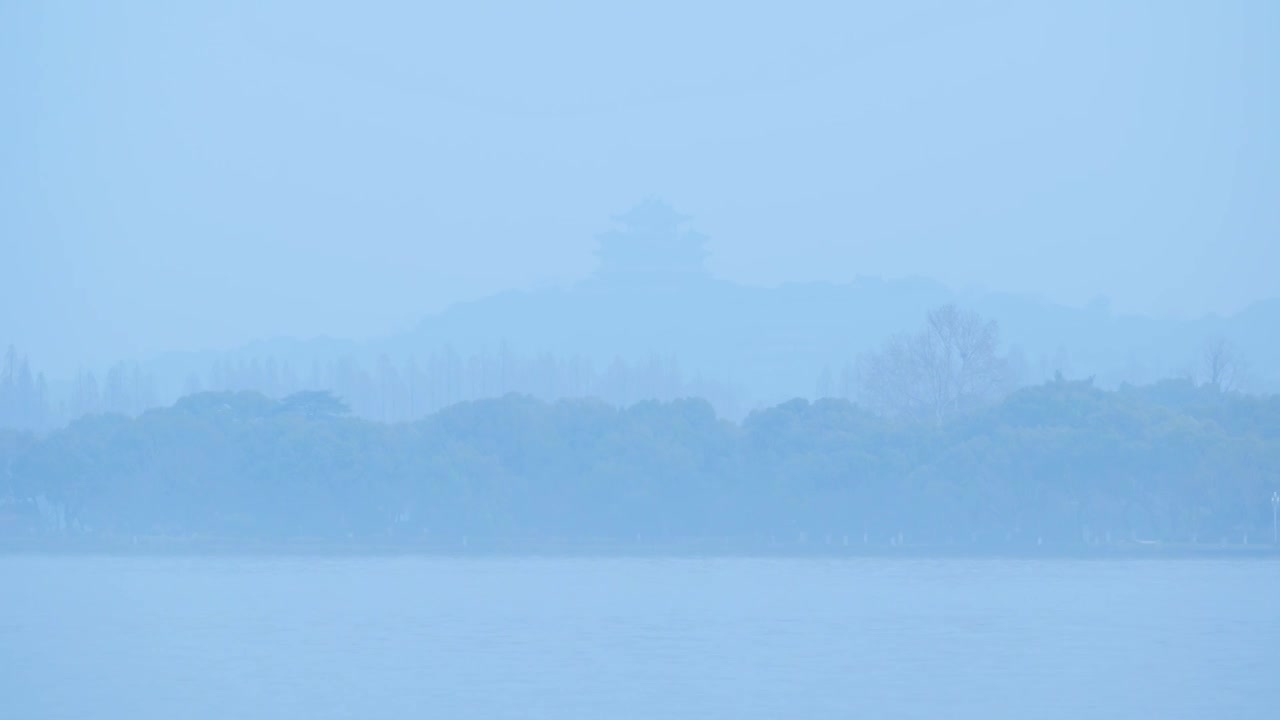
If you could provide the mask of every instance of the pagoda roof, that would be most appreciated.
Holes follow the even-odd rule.
[[[615,221],[634,227],[670,227],[677,226],[689,221],[692,217],[678,212],[670,205],[658,198],[650,197],[630,209],[624,213],[612,216]]]

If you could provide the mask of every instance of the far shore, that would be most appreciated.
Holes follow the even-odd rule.
[[[505,538],[460,538],[433,540],[383,538],[321,539],[289,539],[63,536],[0,536],[0,555],[202,556],[209,555],[358,557],[363,556],[518,557],[699,557],[932,559],[956,558],[1059,559],[1101,560],[1114,559],[1280,559],[1280,546],[1269,543],[1233,544],[1137,542],[1102,545],[1001,544],[882,544],[807,542],[765,542],[734,538],[657,540],[653,541],[509,539]]]

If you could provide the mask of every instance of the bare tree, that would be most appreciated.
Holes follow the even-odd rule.
[[[1231,343],[1222,337],[1218,336],[1210,339],[1205,344],[1202,355],[1203,375],[1207,384],[1221,391],[1230,391],[1235,389],[1240,379],[1240,362]]]
[[[998,325],[948,303],[929,312],[923,328],[915,334],[893,336],[887,340],[881,350],[863,355],[859,360],[860,398],[864,402],[883,414],[939,423],[953,415],[994,401],[1011,387],[1013,379],[1009,361],[998,354]]]

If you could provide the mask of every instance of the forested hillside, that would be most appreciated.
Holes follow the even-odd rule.
[[[302,393],[277,402],[255,393],[202,393],[136,417],[91,416],[42,438],[12,433],[0,437],[0,528],[9,535],[138,536],[370,539],[418,542],[494,538],[510,541],[723,538],[755,543],[1074,545],[1144,541],[1214,543],[1271,541],[1271,493],[1280,487],[1280,397],[1248,397],[1178,382],[1104,392],[1088,383],[1059,381],[1017,391],[996,405],[938,424],[889,421],[842,400],[792,401],[751,415],[739,424],[718,418],[706,401],[648,402],[621,409],[593,400],[547,403],[520,396],[458,404],[414,423],[386,424],[351,417],[342,403],[326,393]]]

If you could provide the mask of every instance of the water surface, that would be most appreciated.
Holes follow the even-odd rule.
[[[1,716],[20,718],[552,718],[564,720],[643,718],[1280,718],[1280,565],[1273,561],[1169,560],[1145,561],[470,558],[50,557],[0,557],[0,700]]]

